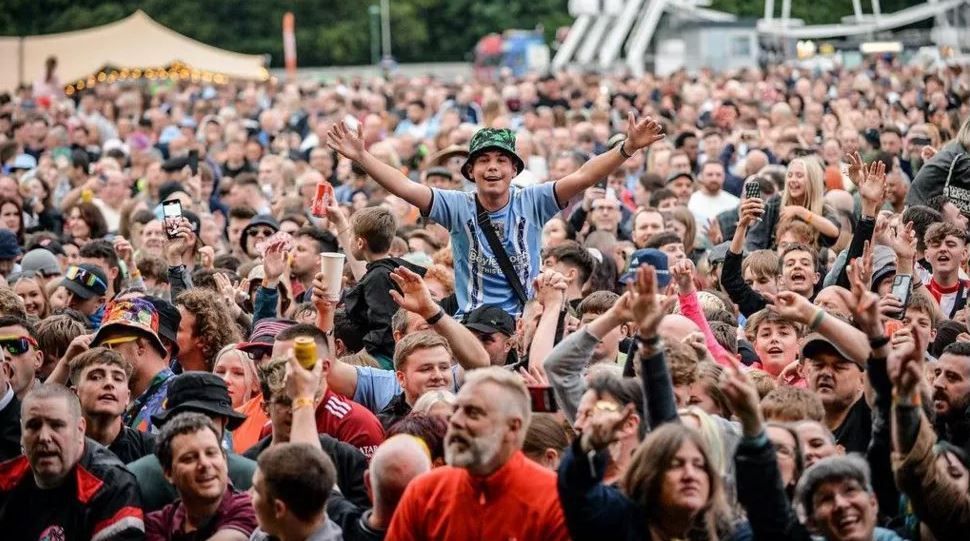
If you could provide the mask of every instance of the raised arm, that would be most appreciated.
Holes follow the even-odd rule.
[[[537,299],[542,308],[542,312],[531,343],[529,347],[529,369],[545,373],[542,364],[556,345],[556,333],[562,313],[565,302],[564,292],[566,288],[566,281],[562,274],[551,270],[547,270],[535,279],[535,289],[537,293]]]
[[[717,364],[725,365],[735,363],[734,357],[717,341],[701,308],[698,301],[696,288],[693,278],[695,266],[690,259],[686,258],[677,262],[670,270],[675,279],[678,289],[681,314],[697,324],[703,334],[706,347]]]
[[[343,210],[337,203],[326,207],[330,232],[333,233],[344,253],[347,261],[347,265],[350,269],[356,281],[358,281],[363,277],[366,272],[366,262],[356,259],[353,255],[351,247],[352,239],[350,229],[350,224]]]
[[[665,360],[663,348],[656,330],[664,316],[672,307],[676,299],[672,296],[660,301],[657,292],[656,272],[654,268],[646,266],[638,269],[635,280],[629,285],[627,294],[631,297],[631,317],[637,330],[636,339],[639,344],[640,374],[644,400],[643,418],[652,430],[667,422],[678,422],[677,408],[671,376]]]
[[[311,298],[313,303],[317,310],[316,326],[328,335],[328,344],[332,354],[335,350],[333,333],[334,327],[334,313],[337,301],[330,298],[327,290],[325,277],[322,272],[317,274],[313,282]],[[328,385],[333,392],[349,397],[353,397],[357,388],[358,378],[356,367],[338,360],[334,354],[331,360],[331,366],[326,376]]]
[[[747,317],[765,307],[765,299],[748,285],[743,278],[741,268],[742,255],[747,232],[750,225],[764,213],[764,206],[761,200],[757,198],[743,200],[739,210],[739,220],[725,259],[721,275],[721,284],[733,302],[737,304],[742,314]]]
[[[554,188],[557,201],[564,204],[578,194],[593,185],[598,181],[606,177],[626,161],[632,154],[641,150],[660,140],[664,137],[663,128],[660,123],[647,116],[637,121],[632,112],[628,115],[627,139],[614,149],[599,155],[586,162],[579,170],[557,181]]]
[[[328,146],[343,156],[357,163],[380,185],[391,193],[403,199],[418,208],[422,214],[427,214],[430,210],[433,197],[431,189],[427,186],[412,181],[401,171],[379,160],[365,149],[362,136],[362,125],[358,123],[357,133],[353,133],[343,121],[335,123],[328,134]]]
[[[829,315],[822,309],[815,306],[803,296],[790,291],[785,291],[769,298],[770,303],[767,308],[772,312],[787,320],[802,324],[808,327],[810,332],[818,332],[835,345],[851,360],[863,367],[871,352],[867,338],[864,333],[843,320]]]
[[[738,367],[731,365],[722,378],[721,389],[733,412],[741,421],[743,436],[735,454],[735,463],[738,500],[745,509],[755,539],[799,541],[808,541],[812,538],[798,520],[787,497],[777,463],[776,450],[767,437],[764,420],[760,408],[757,390]]]
[[[456,360],[465,371],[489,366],[490,362],[488,355],[481,343],[473,333],[445,312],[433,299],[421,276],[402,266],[390,273],[391,278],[402,291],[389,290],[393,300],[403,309],[416,313],[431,324],[433,330],[448,341]]]

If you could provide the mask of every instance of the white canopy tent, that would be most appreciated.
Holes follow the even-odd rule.
[[[160,67],[180,63],[196,70],[214,73],[237,79],[262,80],[268,77],[264,56],[237,53],[213,47],[182,35],[160,24],[139,10],[127,18],[98,27],[65,33],[20,37],[0,37],[0,91],[13,91],[20,83],[29,84],[43,76],[46,58],[53,56],[58,59],[57,75],[64,85],[89,76],[105,66],[125,68]]]

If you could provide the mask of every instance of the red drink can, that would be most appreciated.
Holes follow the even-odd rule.
[[[332,205],[333,199],[333,186],[328,182],[324,181],[317,184],[314,198],[312,203],[311,212],[315,217],[327,217],[327,212],[326,207]]]

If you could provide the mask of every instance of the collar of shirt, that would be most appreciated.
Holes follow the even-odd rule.
[[[8,382],[7,389],[2,398],[0,398],[0,411],[4,410],[12,401],[15,395],[11,385],[10,386]]]

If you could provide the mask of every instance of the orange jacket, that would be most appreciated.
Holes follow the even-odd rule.
[[[569,536],[558,497],[555,474],[526,458],[522,452],[518,451],[499,470],[485,478],[474,477],[463,468],[445,467],[437,468],[413,480],[407,487],[395,512],[386,537],[387,541],[428,540],[551,541],[568,540]]]

